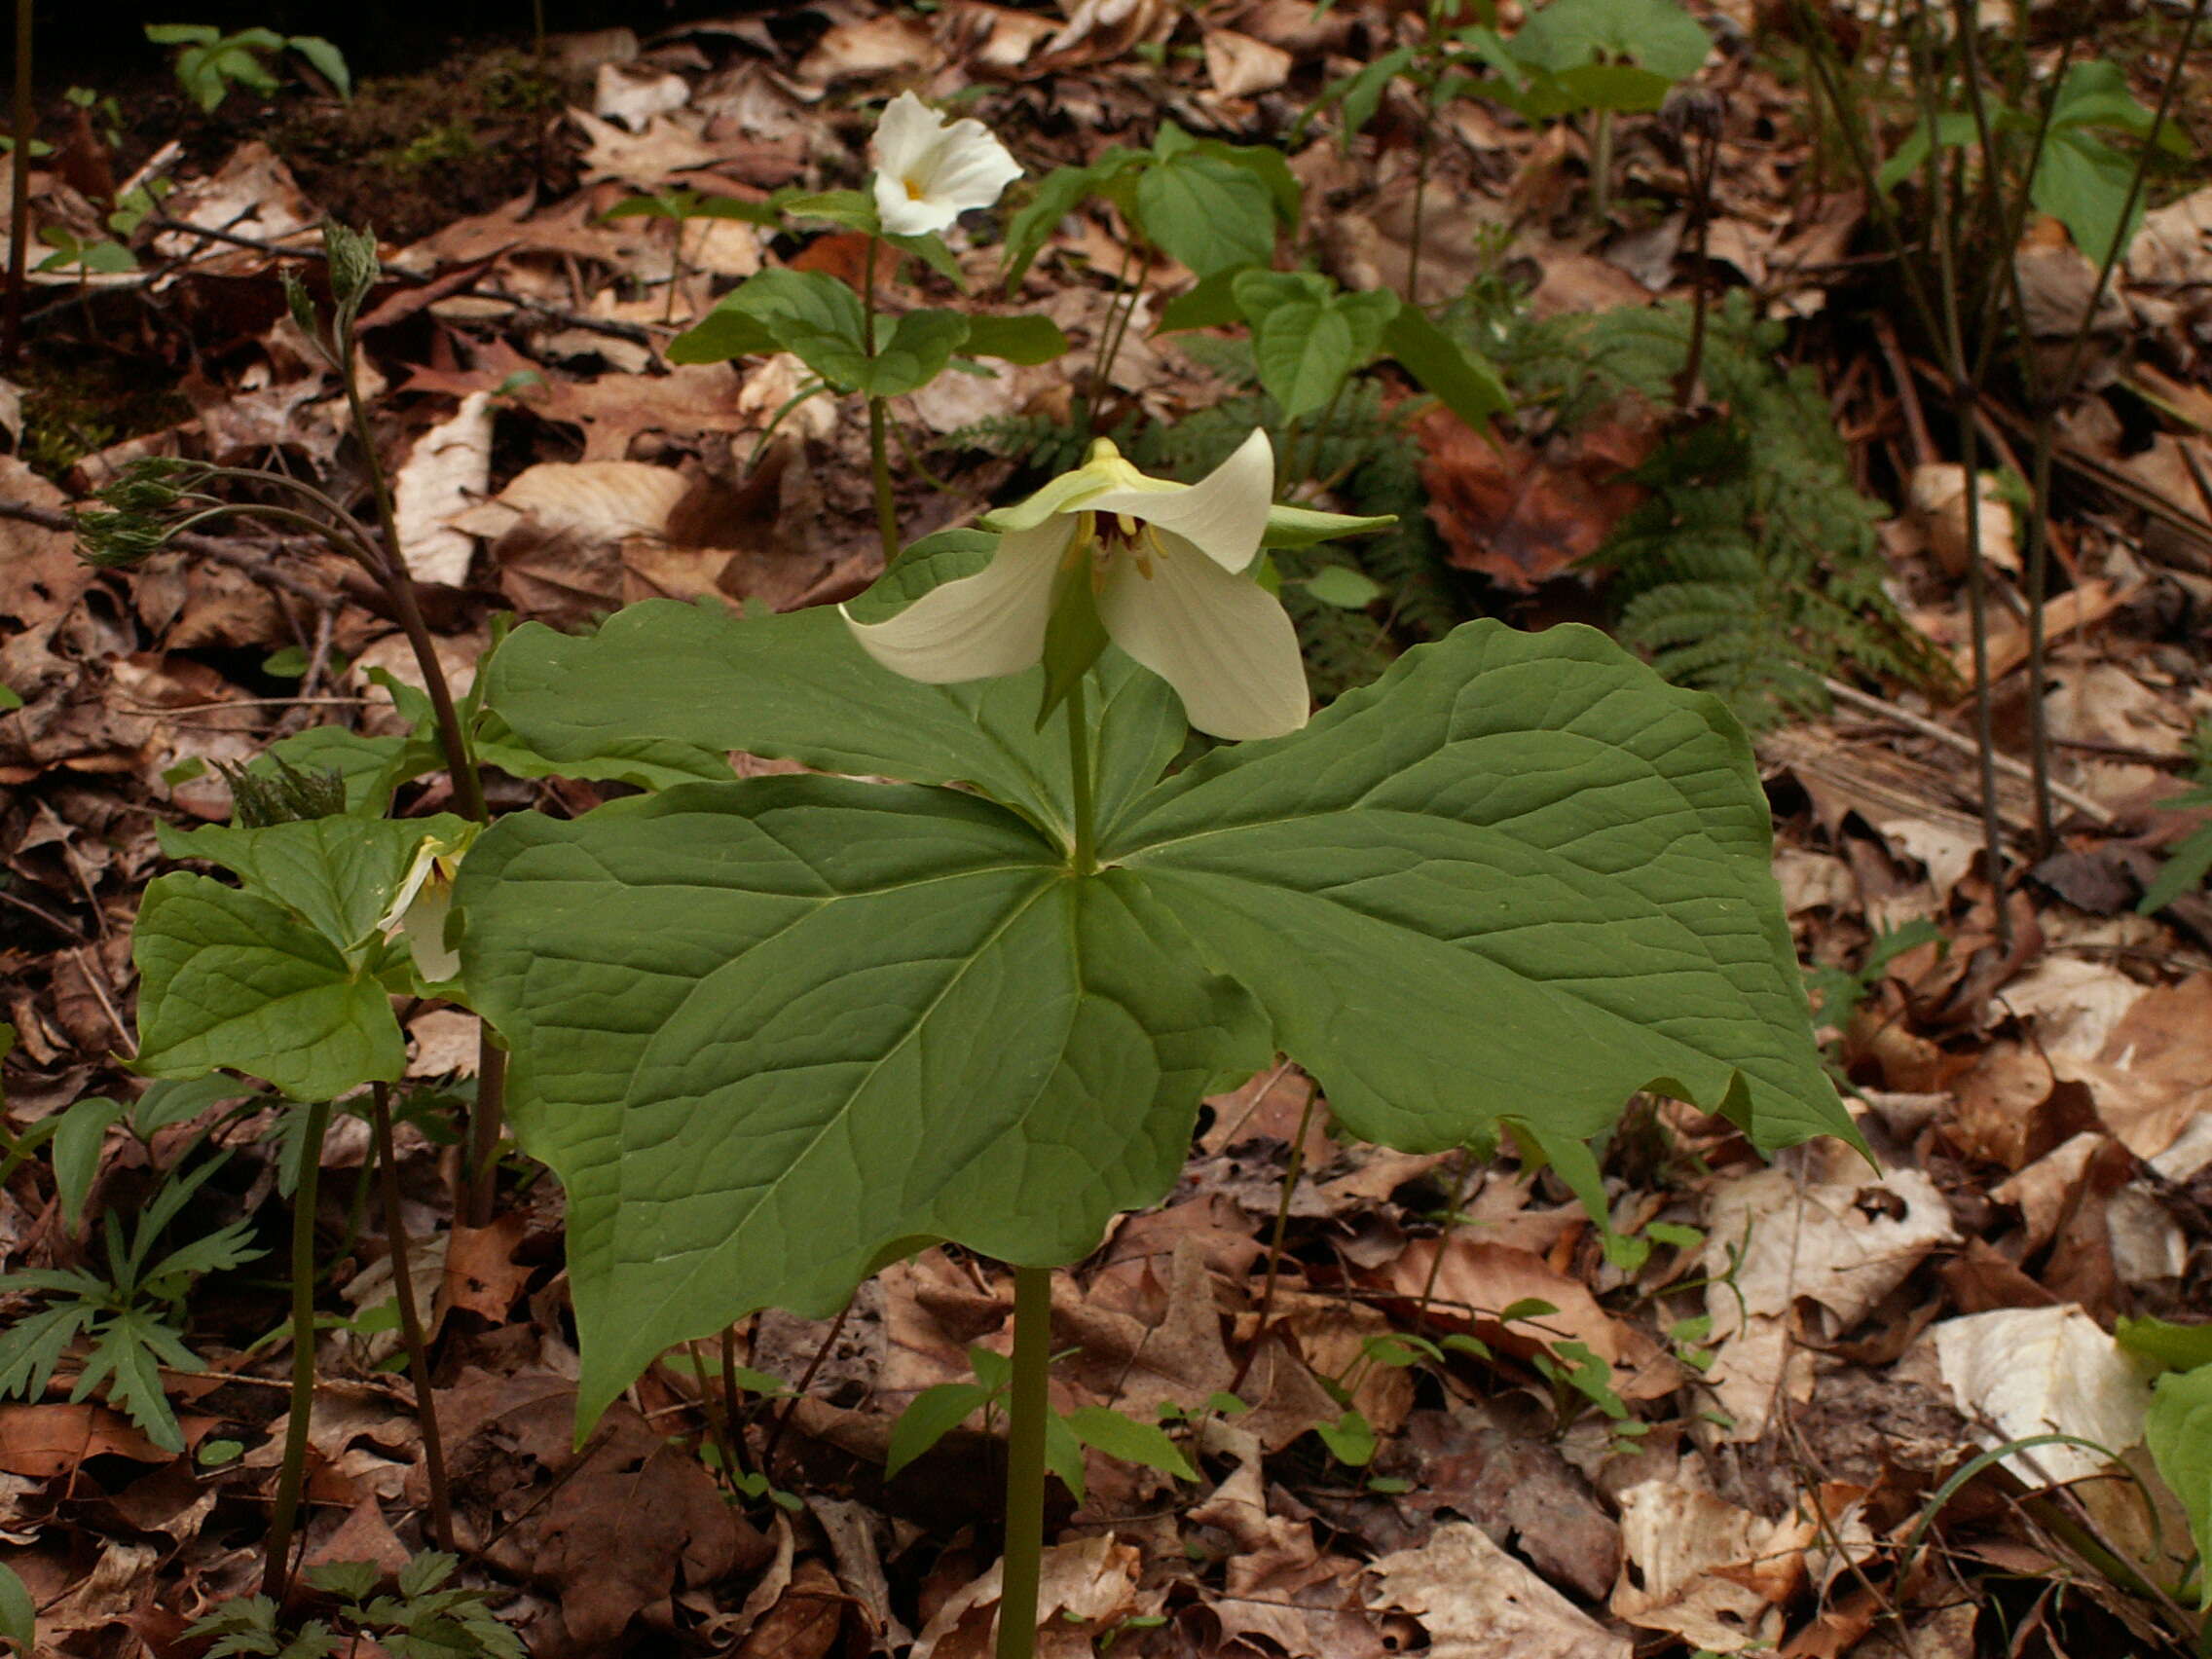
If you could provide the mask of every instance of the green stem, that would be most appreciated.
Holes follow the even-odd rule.
[[[295,1193],[290,1267],[293,1371],[287,1429],[266,1550],[261,1592],[272,1601],[282,1603],[289,1576],[288,1567],[303,1484],[314,1382],[314,1228],[320,1155],[331,1109],[327,1101],[311,1102],[299,1151],[300,1164]]]
[[[425,1339],[415,1296],[405,1225],[387,1084],[378,1081],[371,1086],[371,1122],[393,1287],[423,1439],[432,1538],[440,1551],[455,1553],[449,1493]]]
[[[1089,387],[1085,397],[1083,426],[1087,436],[1096,435],[1096,414],[1104,393],[1105,375],[1111,360],[1108,348],[1118,310],[1126,287],[1128,275],[1135,253],[1134,236],[1124,243],[1120,267],[1116,274],[1096,341]]]
[[[1404,299],[1408,306],[1419,306],[1419,281],[1423,250],[1425,206],[1432,154],[1432,137],[1436,115],[1432,89],[1429,118],[1421,122],[1418,141],[1409,253]]]
[[[1077,875],[1088,875],[1096,871],[1093,784],[1089,753],[1086,691],[1081,678],[1070,688],[1064,708],[1068,722],[1074,826],[1073,830],[1072,866]]]
[[[1613,162],[1614,132],[1613,111],[1602,108],[1596,114],[1593,143],[1592,177],[1592,200],[1593,221],[1602,234],[1609,220],[1610,201],[1610,176]]]
[[[1046,1424],[1049,1406],[1051,1270],[1016,1267],[1014,1343],[1012,1363],[1006,1534],[996,1659],[1034,1659],[1044,1528]]]

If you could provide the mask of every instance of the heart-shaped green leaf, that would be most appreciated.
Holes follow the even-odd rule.
[[[149,885],[136,923],[132,955],[141,977],[139,1069],[155,1077],[193,1078],[223,1066],[262,1078],[296,1099],[329,1099],[367,1081],[395,1081],[404,1069],[404,1044],[382,983],[353,968],[336,947],[285,906],[192,873],[171,873]]]
[[[995,803],[947,792],[786,777],[675,789],[640,806],[567,823],[517,814],[486,832],[463,865],[456,903],[468,917],[464,975],[481,1007],[515,1045],[508,1104],[522,1143],[557,1170],[569,1195],[569,1258],[584,1359],[580,1408],[595,1415],[661,1350],[769,1304],[831,1313],[865,1273],[919,1240],[949,1238],[1019,1264],[1062,1263],[1090,1248],[1113,1212],[1158,1199],[1179,1170],[1200,1092],[1265,1063],[1265,1025],[1247,995],[1203,970],[1175,923],[1127,876],[1071,880],[1058,850]]]
[[[1141,799],[1101,840],[1101,857],[1142,876],[1218,966],[1253,990],[1274,1018],[1278,1046],[1316,1075],[1337,1118],[1361,1136],[1412,1151],[1453,1146],[1489,1119],[1525,1119],[1548,1136],[1589,1136],[1609,1124],[1632,1092],[1648,1087],[1732,1116],[1761,1147],[1852,1129],[1813,1048],[1805,995],[1769,865],[1771,825],[1747,740],[1716,699],[1668,686],[1597,631],[1566,626],[1530,636],[1483,620],[1405,655],[1379,683],[1344,696],[1298,735],[1214,752]]]
[[[492,661],[488,702],[530,747],[555,764],[601,753],[612,742],[651,738],[798,760],[822,770],[932,784],[968,783],[1013,808],[1056,839],[1068,840],[1071,808],[1064,715],[1037,729],[1044,672],[953,685],[923,685],[896,676],[866,656],[834,610],[827,608],[744,620],[673,601],[652,601],[621,610],[591,637],[564,636],[535,623],[516,630]],[[1100,810],[1112,809],[1151,783],[1185,739],[1178,706],[1163,682],[1109,651],[1091,707]],[[921,544],[884,578],[891,585]]]
[[[165,853],[173,859],[199,859],[217,864],[239,875],[248,891],[288,907],[341,953],[352,952],[370,934],[390,905],[424,839],[452,840],[466,830],[466,821],[447,813],[422,819],[365,820],[347,815],[251,829],[210,825],[183,833],[163,826],[158,833]]]

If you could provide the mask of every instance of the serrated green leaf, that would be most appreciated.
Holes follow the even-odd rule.
[[[418,819],[367,820],[347,816],[282,823],[254,829],[208,825],[183,833],[162,825],[158,833],[164,852],[172,859],[199,859],[215,864],[240,876],[246,892],[288,907],[341,953],[354,952],[389,909],[424,840],[454,841],[468,830],[466,821],[448,813]]]
[[[308,1567],[304,1574],[310,1584],[316,1589],[354,1602],[363,1601],[374,1592],[383,1575],[380,1567],[370,1562],[352,1561],[321,1564]]]
[[[1061,1414],[1069,1428],[1083,1444],[1123,1461],[1147,1467],[1178,1479],[1195,1481],[1198,1478],[1184,1453],[1162,1429],[1154,1424],[1138,1421],[1107,1407],[1088,1407]]]
[[[1273,1017],[1278,1045],[1316,1076],[1337,1116],[1357,1135],[1411,1151],[1455,1147],[1506,1112],[1554,1137],[1580,1139],[1608,1126],[1631,1094],[1646,1087],[1729,1115],[1763,1148],[1829,1132],[1858,1140],[1820,1063],[1792,944],[1770,869],[1771,820],[1747,739],[1716,699],[1669,686],[1597,631],[1567,626],[1530,636],[1485,620],[1407,653],[1378,684],[1346,695],[1292,737],[1216,751],[1150,793],[1102,837],[1100,857],[1139,874],[1219,966],[1253,990]],[[1475,1080],[1513,1078],[1509,1102]]]
[[[337,949],[284,907],[203,876],[172,872],[148,886],[136,925],[132,957],[140,973],[138,1069],[155,1077],[193,1078],[223,1066],[260,1077],[297,1099],[329,1099],[366,1081],[395,1081],[404,1069],[404,1044],[382,984],[355,972]]]
[[[883,1479],[895,1479],[907,1465],[924,1455],[994,1398],[994,1391],[978,1383],[949,1382],[928,1387],[917,1393],[891,1427]]]
[[[1202,1089],[1266,1061],[1265,1029],[1248,998],[1196,962],[1175,921],[1124,873],[1070,880],[1059,850],[1008,811],[973,796],[814,776],[687,788],[570,823],[514,814],[484,833],[461,867],[459,900],[471,919],[461,950],[478,1005],[515,1044],[508,1108],[522,1145],[555,1168],[569,1194],[569,1262],[584,1358],[579,1408],[591,1418],[665,1347],[717,1331],[759,1306],[832,1312],[875,1265],[927,1239],[951,1239],[1015,1264],[1064,1263],[1091,1248],[1112,1213],[1156,1200],[1174,1181]]]
[[[44,1392],[68,1345],[97,1317],[98,1307],[90,1300],[74,1300],[57,1303],[13,1318],[0,1336],[0,1397],[39,1398]],[[18,1282],[10,1288],[34,1288],[20,1282],[24,1275],[9,1275]]]
[[[943,687],[907,682],[866,657],[833,609],[823,608],[743,620],[669,601],[631,606],[587,638],[566,636],[533,623],[515,631],[492,662],[488,701],[532,748],[555,761],[599,753],[611,741],[652,738],[798,760],[822,770],[932,784],[970,783],[1064,839],[1071,812],[1064,724],[1036,728],[1044,671]],[[1180,711],[1164,683],[1112,650],[1103,658],[1089,711],[1095,722],[1099,811],[1110,812],[1155,779],[1185,739]],[[966,557],[947,541],[945,557]]]
[[[182,1431],[166,1399],[159,1370],[159,1357],[195,1369],[200,1361],[179,1344],[177,1332],[141,1309],[129,1309],[108,1318],[101,1327],[69,1398],[80,1402],[104,1381],[110,1405],[123,1412],[159,1449],[180,1455],[185,1449]]]
[[[2207,1575],[2201,1564],[2212,1559],[2212,1365],[2159,1377],[2145,1420],[2145,1442],[2161,1476],[2184,1504],[2199,1559],[2199,1606],[2212,1608],[2212,1576]]]

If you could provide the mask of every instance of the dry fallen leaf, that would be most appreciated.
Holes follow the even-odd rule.
[[[1375,1584],[1367,1597],[1370,1607],[1401,1609],[1414,1614],[1428,1632],[1430,1659],[1629,1659],[1632,1644],[1603,1628],[1471,1524],[1452,1523],[1438,1527],[1424,1547],[1385,1555],[1368,1567]]]
[[[1941,1321],[1929,1332],[1945,1381],[1961,1412],[1981,1424],[1976,1437],[1986,1450],[2034,1435],[2064,1434],[2094,1442],[2120,1456],[2140,1441],[2151,1390],[2141,1371],[2099,1325],[2077,1306],[1998,1309]],[[2050,1444],[2006,1454],[2003,1466],[2032,1489],[2090,1478],[2105,1472],[2110,1459],[2086,1448]]]
[[[469,535],[454,527],[455,520],[481,499],[489,487],[495,418],[490,393],[479,391],[466,396],[452,418],[420,435],[407,461],[397,470],[393,479],[395,520],[408,570],[420,581],[459,586],[465,581],[475,545]]]

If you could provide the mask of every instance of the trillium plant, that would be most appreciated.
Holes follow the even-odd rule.
[[[1275,461],[1265,435],[1194,484],[1147,476],[1105,443],[1023,500],[893,551],[881,579],[843,607],[741,618],[708,606],[648,602],[580,637],[530,623],[503,637],[460,700],[393,688],[414,735],[369,739],[343,730],[287,739],[276,777],[326,774],[280,821],[171,837],[240,882],[166,875],[150,892],[137,933],[143,1070],[193,1078],[219,1066],[247,1071],[313,1105],[367,1086],[380,1124],[403,1058],[392,993],[447,998],[477,1010],[507,1056],[507,1122],[567,1193],[569,1282],[578,1322],[581,1427],[664,1353],[772,1307],[829,1318],[884,1265],[934,1244],[953,1244],[1007,1265],[1015,1305],[999,1655],[1034,1651],[1049,1414],[1050,1271],[1083,1258],[1117,1215],[1160,1200],[1173,1187],[1203,1098],[1288,1057],[1315,1078],[1338,1126],[1395,1148],[1428,1152],[1510,1134],[1528,1164],[1546,1163],[1604,1214],[1593,1140],[1640,1090],[1725,1114],[1759,1148],[1853,1131],[1813,1044],[1802,982],[1770,867],[1770,820],[1747,738],[1717,699],[1669,685],[1604,637],[1580,626],[1523,635],[1492,620],[1404,654],[1378,682],[1314,712],[1268,557],[1382,526],[1275,499]],[[871,292],[791,270],[750,278],[683,338],[694,361],[789,349],[830,384],[867,395],[886,541],[896,541],[883,446],[884,400],[925,383],[956,347],[1018,357],[1026,321],[908,311],[879,335]],[[777,209],[843,218],[922,251],[963,209],[990,202],[1014,164],[976,122],[948,125],[909,98],[885,114],[873,187]],[[576,817],[389,819],[393,787],[443,760],[619,781],[640,792]],[[140,480],[86,521],[88,541],[139,558],[173,532],[174,479]],[[1211,183],[1235,196],[1238,159],[1164,145],[1124,168],[1161,204]],[[1260,310],[1303,305],[1315,327],[1379,327],[1445,387],[1417,312],[1325,319],[1322,290],[1247,295]],[[799,762],[803,772],[738,779],[731,752]],[[376,540],[326,503],[341,540]]]
[[[874,1270],[931,1243],[953,1242],[1012,1266],[1015,1307],[1000,1655],[1033,1652],[1049,1415],[1050,1269],[1087,1255],[1116,1213],[1160,1200],[1179,1172],[1200,1101],[1287,1054],[1314,1075],[1344,1129],[1407,1150],[1443,1149],[1504,1129],[1604,1213],[1591,1139],[1644,1088],[1723,1112],[1762,1148],[1852,1129],[1821,1066],[1769,860],[1770,824],[1747,739],[1716,698],[1669,686],[1596,631],[1468,624],[1312,717],[1253,553],[1358,532],[1370,522],[1272,504],[1264,441],[1193,487],[1147,479],[1106,451],[1014,508],[915,544],[847,608],[741,619],[667,601],[630,607],[586,639],[524,626],[491,663],[491,706],[553,763],[588,763],[611,740],[733,749],[803,761],[815,774],[680,786],[566,821],[516,813],[477,837],[456,881],[462,985],[514,1048],[509,1112],[520,1139],[564,1181],[587,1421],[663,1352],[772,1306],[828,1318]],[[1171,771],[1192,724],[1238,739]]]

